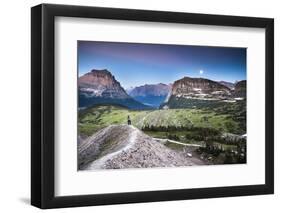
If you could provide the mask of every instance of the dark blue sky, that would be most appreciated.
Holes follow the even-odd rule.
[[[107,42],[83,41],[78,41],[78,71],[80,76],[94,69],[108,69],[122,85],[125,88],[147,84],[166,83],[171,83],[185,76],[194,77],[200,77],[218,81],[222,80],[232,82],[246,79],[246,48],[209,47],[199,46],[175,45],[149,44],[131,43]]]

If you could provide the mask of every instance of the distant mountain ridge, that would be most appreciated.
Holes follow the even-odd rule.
[[[94,69],[89,72],[78,78],[79,96],[79,107],[86,107],[99,104],[118,104],[122,105],[131,109],[149,109],[150,107],[143,104],[135,100],[128,95],[124,89],[111,73],[106,69],[99,70]]]
[[[234,89],[235,85],[235,83],[224,81],[219,81],[217,82],[227,87],[232,90]]]
[[[129,92],[129,95],[133,97],[140,96],[166,96],[169,92],[172,86],[161,83],[158,83],[160,84],[147,84],[140,86],[136,87]]]
[[[157,84],[147,84],[140,86],[134,88],[129,91],[129,95],[135,99],[136,100],[144,104],[146,104],[157,108],[159,107],[161,103],[163,103],[169,93],[171,89],[171,85],[168,85],[161,83]]]

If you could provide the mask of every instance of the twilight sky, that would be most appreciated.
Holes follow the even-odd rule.
[[[167,84],[172,83],[176,80],[183,78],[185,76],[206,78],[217,81],[226,81],[233,82],[246,79],[246,48],[240,48],[210,47],[198,46],[176,45],[148,44],[134,43],[106,42],[83,41],[78,41],[78,71],[80,76],[94,69],[106,69],[110,71],[125,89],[146,84],[152,84],[163,83]]]

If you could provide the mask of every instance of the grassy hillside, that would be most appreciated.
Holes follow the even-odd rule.
[[[235,108],[235,107],[223,109],[224,108],[210,109],[185,109],[153,110],[145,110],[141,111],[131,110],[118,106],[96,106],[79,112],[79,133],[84,136],[88,136],[105,127],[111,124],[127,124],[127,116],[129,115],[132,121],[132,125],[149,133],[154,132],[158,132],[161,136],[161,132],[173,132],[178,131],[191,132],[197,131],[198,134],[203,129],[215,130],[221,132],[227,132],[239,134],[243,134],[245,130],[242,124],[246,121],[242,114],[239,121],[233,114],[237,113],[240,109],[239,107]],[[231,112],[231,110],[236,112]]]
[[[106,105],[104,106],[98,106],[90,108],[88,108],[79,112],[79,121],[78,125],[80,134],[88,136],[91,135],[99,130],[112,124],[126,124],[127,122],[127,117],[129,114],[131,118],[134,125],[136,119],[141,119],[142,115],[144,115],[148,113],[148,111],[138,111],[130,110],[126,108],[119,106],[114,106]]]

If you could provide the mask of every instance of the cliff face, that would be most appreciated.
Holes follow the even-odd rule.
[[[108,98],[118,98],[120,99],[129,98],[128,94],[125,91],[120,84],[111,73],[107,70],[106,69],[102,70],[97,70],[93,69],[91,72],[87,73],[79,78],[78,80],[79,90],[89,96],[92,96]]]
[[[192,108],[209,107],[215,105],[220,102],[235,102],[241,99],[241,100],[246,98],[246,81],[241,81],[236,83],[234,89],[230,89],[230,88],[218,82],[207,79],[201,78],[195,78],[185,77],[181,79],[174,82],[171,92],[167,98],[167,100],[160,106],[165,109],[170,108]]]
[[[181,79],[174,82],[171,95],[178,96],[183,96],[187,95],[200,96],[208,95],[210,96],[223,95],[228,96],[226,95],[231,95],[231,90],[227,87],[217,82],[202,78],[195,78],[185,77]]]

